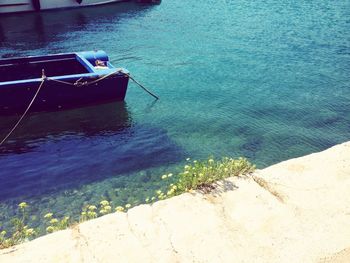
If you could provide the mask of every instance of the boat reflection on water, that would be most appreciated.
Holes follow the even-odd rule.
[[[42,113],[28,116],[13,134],[1,149],[0,160],[0,201],[14,198],[20,200],[51,194],[62,190],[77,189],[84,185],[100,181],[117,176],[128,176],[140,171],[174,163],[184,159],[184,154],[181,148],[173,141],[169,137],[166,130],[146,124],[137,124],[132,119],[125,102],[117,102],[108,104],[61,112]],[[0,133],[3,138],[18,118],[10,117],[0,117]]]
[[[136,16],[142,16],[144,12],[149,12],[155,5],[144,5],[133,2],[124,2],[111,5],[90,7],[77,9],[52,11],[39,13],[29,13],[2,15],[0,21],[0,57],[6,58],[9,57],[15,57],[23,55],[30,50],[31,53],[36,52],[37,49],[50,48],[50,53],[58,53],[64,51],[59,49],[55,43],[67,40],[65,34],[82,36],[82,31],[92,31],[96,30],[96,24],[100,29],[105,25],[114,25],[114,34],[118,34],[120,27],[118,27],[120,20],[127,16],[129,18]]]
[[[126,132],[132,126],[132,121],[127,110],[127,106],[125,102],[115,102],[101,105],[62,111],[40,113],[29,115],[24,119],[8,140],[0,149],[0,154],[17,153],[24,153],[32,150],[38,147],[46,141],[53,140],[58,140],[75,136],[83,137],[100,136],[108,136]],[[2,116],[0,119],[0,138],[4,137],[19,119],[19,116]]]

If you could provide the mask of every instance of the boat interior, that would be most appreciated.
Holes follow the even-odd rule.
[[[47,77],[81,74],[87,73],[89,72],[85,66],[78,60],[76,54],[66,54],[68,55],[55,56],[35,57],[19,58],[0,60],[0,82],[14,81],[21,80],[33,79],[42,77],[42,70],[44,70]]]

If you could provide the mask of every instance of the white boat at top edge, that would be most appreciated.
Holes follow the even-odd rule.
[[[72,8],[92,6],[100,5],[119,2],[124,2],[129,0],[0,0],[0,14],[9,13],[14,13],[27,12],[57,9]]]

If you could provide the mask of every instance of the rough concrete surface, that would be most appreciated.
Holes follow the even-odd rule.
[[[162,262],[166,263],[177,262],[243,262],[252,263],[256,262],[327,263],[350,263],[350,141],[322,152],[286,161],[261,170],[246,178],[231,178],[220,183],[212,193],[188,193],[150,205],[141,205],[130,210],[126,213],[113,213],[37,239],[30,242],[0,251],[0,262],[46,262]]]

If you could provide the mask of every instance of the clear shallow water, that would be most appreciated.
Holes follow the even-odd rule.
[[[283,1],[198,1],[164,0],[160,5],[141,5],[126,3],[95,8],[0,17],[0,57],[6,57],[98,49],[105,49],[114,65],[128,68],[135,77],[158,94],[161,99],[156,102],[134,85],[130,84],[125,103],[116,103],[66,112],[30,116],[14,134],[0,155],[0,222],[5,222],[14,212],[17,204],[24,200],[30,203],[35,224],[39,223],[39,218],[48,211],[64,214],[79,214],[80,208],[87,203],[96,203],[105,198],[112,200],[116,204],[132,203],[145,198],[161,185],[160,175],[175,170],[182,166],[186,157],[201,159],[210,156],[245,156],[260,167],[327,148],[350,138],[350,3],[346,1],[329,2],[323,1],[302,1],[290,3]],[[2,137],[15,120],[10,118],[0,118],[0,132]]]

